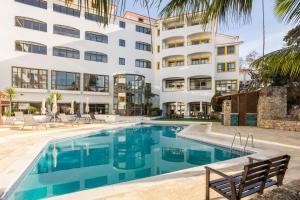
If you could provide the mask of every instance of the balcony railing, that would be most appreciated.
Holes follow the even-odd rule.
[[[210,40],[200,40],[198,41],[190,41],[186,44],[189,46],[194,46],[204,44],[209,44],[210,42]]]
[[[201,60],[197,61],[189,62],[188,65],[197,65],[210,64],[210,62],[208,61],[202,61]]]
[[[168,49],[173,48],[184,47],[184,43],[180,44],[173,44],[163,45],[163,49]]]
[[[184,66],[184,62],[180,63],[174,63],[164,64],[163,67],[173,67]]]
[[[209,86],[192,86],[191,85],[190,90],[211,90],[211,87]]]
[[[164,91],[169,92],[179,91],[183,91],[184,89],[184,87],[180,87],[176,88],[164,88]]]
[[[183,28],[184,26],[184,24],[180,25],[174,26],[169,27],[163,26],[163,29],[161,30],[165,31],[177,29]]]

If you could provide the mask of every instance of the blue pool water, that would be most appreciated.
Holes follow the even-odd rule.
[[[177,133],[184,129],[184,126],[172,125],[154,125],[144,124],[126,128],[99,132],[85,137],[71,139],[49,144],[43,151],[37,161],[19,183],[8,199],[17,200],[38,199],[70,193],[79,191],[113,184],[157,175],[197,166],[230,159],[242,156],[239,152],[231,152],[230,149],[186,139],[176,136]]]

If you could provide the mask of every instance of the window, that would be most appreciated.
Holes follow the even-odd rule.
[[[120,28],[124,28],[125,30],[126,26],[126,23],[123,21],[119,21],[119,26]]]
[[[142,23],[144,22],[144,19],[142,18],[138,18],[138,21]]]
[[[109,76],[105,75],[88,74],[84,74],[84,91],[101,92],[108,92],[109,90]]]
[[[160,53],[160,45],[157,45],[157,53]]]
[[[126,44],[125,40],[121,39],[119,39],[119,46],[125,47],[126,45]]]
[[[51,73],[51,88],[55,90],[72,90],[79,91],[80,89],[80,74],[78,73],[67,72],[61,71],[56,71],[52,70]]]
[[[42,44],[32,42],[28,41],[16,41],[15,44],[15,50],[17,51],[33,53],[46,55],[47,53],[47,46]]]
[[[77,29],[70,27],[59,25],[53,25],[53,33],[56,34],[67,36],[78,38],[80,38],[80,31]]]
[[[136,32],[144,33],[147,34],[151,34],[151,29],[149,28],[144,27],[136,25]]]
[[[205,64],[209,63],[209,58],[195,58],[194,60],[193,58],[191,64],[194,65]]]
[[[107,55],[99,52],[94,52],[86,51],[85,54],[85,60],[93,61],[98,62],[102,62],[107,63],[108,59]]]
[[[91,113],[100,114],[109,114],[109,104],[89,104],[89,109]],[[85,108],[85,103],[84,106]]]
[[[151,51],[151,45],[147,43],[141,42],[136,42],[136,49],[141,50],[147,51]]]
[[[218,47],[217,50],[217,54],[220,55],[225,55],[225,47]]]
[[[217,66],[217,72],[225,72],[226,71],[225,67],[226,63],[218,63]]]
[[[44,9],[47,9],[47,1],[43,0],[14,0],[17,2],[23,3],[29,5],[37,7]]]
[[[86,12],[85,13],[85,19],[98,22],[104,22],[104,20],[102,16],[98,16],[98,15]]]
[[[165,89],[168,90],[183,90],[184,88],[184,79],[178,79],[174,80],[166,80],[165,83]]]
[[[216,81],[216,91],[223,93],[227,93],[236,92],[237,90],[237,80],[220,80]]]
[[[160,34],[160,29],[158,29],[157,31],[157,35],[159,38]]]
[[[60,5],[56,4],[53,4],[53,11],[61,13],[68,15],[74,16],[76,17],[80,17],[80,10],[75,9]]]
[[[119,58],[119,65],[125,65],[125,58]]]
[[[53,56],[64,57],[76,59],[80,59],[80,52],[78,50],[66,47],[53,47]]]
[[[108,36],[103,34],[92,32],[87,32],[89,31],[85,32],[85,39],[87,40],[103,43],[108,43]]]
[[[230,72],[234,72],[235,70],[235,62],[230,62],[228,63],[227,64],[227,71]]]
[[[151,61],[140,59],[136,59],[135,64],[136,67],[143,68],[151,68]]]
[[[47,32],[47,24],[44,22],[29,18],[17,16],[15,18],[15,26],[21,27],[29,29],[31,29],[40,31]]]
[[[211,88],[211,79],[209,78],[190,78],[190,90],[210,90]]]
[[[12,86],[16,88],[22,88],[41,89],[47,89],[47,85],[48,71],[46,70],[30,68],[18,67],[12,67]]]
[[[157,65],[157,70],[161,69],[160,68],[160,62],[158,60]]]
[[[167,61],[167,63],[166,67],[173,67],[180,66],[184,66],[184,60],[179,60],[175,61],[177,60],[173,60],[171,61]]]
[[[235,46],[231,45],[232,46],[227,46],[227,54],[234,54],[235,52]]]

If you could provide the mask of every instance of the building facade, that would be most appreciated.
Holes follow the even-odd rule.
[[[95,15],[92,8],[79,10],[75,2],[66,8],[62,0],[10,0],[1,7],[0,20],[1,33],[0,42],[0,70],[0,91],[10,86],[16,88],[17,94],[13,101],[14,109],[26,110],[29,105],[35,107],[39,111],[42,99],[47,99],[53,90],[61,93],[63,98],[58,101],[60,112],[68,112],[72,101],[74,101],[77,109],[84,110],[85,102],[89,103],[90,111],[101,114],[143,115],[144,93],[147,88],[158,95],[155,99],[155,105],[160,107],[165,114],[180,113],[186,116],[195,115],[201,111],[207,113],[211,111],[209,103],[216,91],[228,93],[237,91],[239,86],[238,62],[239,42],[238,37],[219,34],[214,24],[207,25],[205,30],[195,19],[186,18],[182,20],[175,18],[164,20],[149,19],[145,16],[130,12],[126,12],[124,16],[111,19],[109,24],[105,27],[98,22],[104,20]]]

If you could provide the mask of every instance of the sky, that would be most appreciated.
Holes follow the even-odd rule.
[[[225,28],[220,28],[218,32],[231,35],[238,36],[243,43],[240,47],[240,57],[245,58],[245,56],[254,50],[261,54],[262,54],[262,11],[261,0],[254,0],[254,8],[252,14],[252,22],[246,25],[232,26]],[[279,49],[284,46],[283,38],[289,30],[294,27],[292,25],[288,25],[280,21],[275,15],[273,10],[274,6],[275,0],[265,0],[265,16],[266,38],[266,53]],[[137,4],[133,5],[132,0],[128,0],[126,4],[126,10],[136,12],[142,14],[147,15],[147,10],[143,8]],[[154,18],[159,18],[158,14],[159,12],[155,6],[150,9],[150,16]],[[170,0],[163,0],[162,7],[167,4]]]

